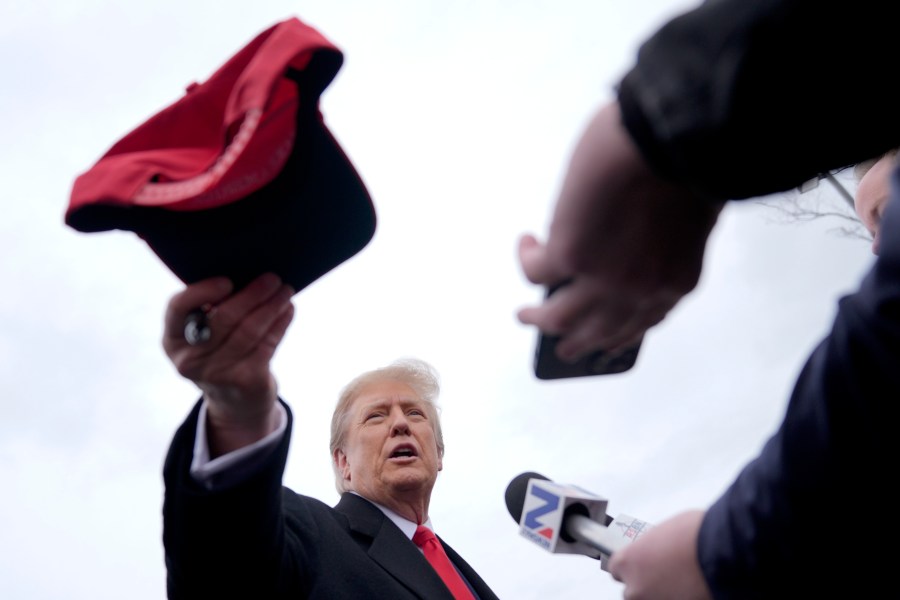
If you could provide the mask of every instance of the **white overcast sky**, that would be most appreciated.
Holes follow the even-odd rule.
[[[447,453],[430,510],[435,528],[477,569],[502,598],[618,598],[622,589],[590,558],[547,554],[520,536],[503,502],[507,483],[527,470],[607,496],[611,513],[625,512],[652,522],[712,502],[779,423],[795,375],[815,343],[827,332],[837,297],[853,289],[872,260],[868,243],[835,233],[840,222],[785,223],[776,210],[753,203],[728,206],[710,241],[701,284],[646,339],[637,366],[626,375],[551,383],[535,380],[530,371],[535,332],[517,323],[514,311],[542,295],[522,277],[514,252],[520,233],[544,233],[570,150],[587,120],[634,58],[638,43],[667,17],[694,3],[680,0],[463,0],[311,0],[307,1],[157,0],[150,2],[8,0],[0,18],[0,112],[4,117],[0,162],[3,210],[0,231],[0,597],[11,600],[156,600],[166,596],[161,536],[162,464],[171,436],[198,396],[195,387],[179,377],[160,348],[162,315],[168,298],[182,287],[138,237],[126,232],[82,234],[62,224],[71,184],[120,137],[177,98],[191,81],[202,81],[258,32],[293,15],[315,27],[345,52],[344,66],[321,100],[326,121],[367,182],[380,220],[370,246],[296,296],[296,318],[273,362],[283,395],[295,410],[296,422],[285,483],[299,492],[335,503],[328,451],[328,420],[339,389],[353,375],[403,356],[421,356],[440,370]]]

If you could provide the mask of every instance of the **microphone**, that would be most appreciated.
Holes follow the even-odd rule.
[[[601,568],[607,570],[607,559],[616,551],[630,543],[651,527],[648,523],[626,515],[613,518],[606,514],[608,500],[576,486],[554,483],[544,476],[534,472],[525,472],[514,478],[507,487],[505,497],[507,507],[512,517],[519,525],[522,536],[551,553],[570,554],[581,554],[601,561]]]

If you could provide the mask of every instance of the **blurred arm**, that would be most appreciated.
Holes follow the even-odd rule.
[[[570,280],[571,284],[542,303],[518,311],[520,321],[562,338],[556,348],[562,359],[575,359],[597,349],[618,350],[640,339],[647,329],[660,322],[699,280],[707,239],[725,201],[759,196],[791,189],[819,174],[875,156],[897,145],[900,129],[892,94],[885,91],[862,94],[852,85],[828,85],[837,73],[853,73],[856,81],[885,82],[892,67],[894,22],[880,2],[865,0],[841,11],[807,0],[709,1],[667,23],[641,45],[636,63],[620,82],[616,101],[599,109],[574,148],[544,243],[531,234],[521,237],[518,259],[529,282],[547,286]]]

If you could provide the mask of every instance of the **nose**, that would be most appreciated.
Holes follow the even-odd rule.
[[[409,423],[406,416],[403,411],[399,409],[392,410],[391,432],[391,436],[404,435],[408,435],[410,431]]]

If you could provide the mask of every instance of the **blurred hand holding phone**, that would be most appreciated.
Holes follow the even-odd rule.
[[[618,374],[630,370],[635,364],[637,360],[642,341],[624,350],[613,352],[609,352],[602,350],[595,351],[573,362],[562,361],[556,354],[556,346],[559,340],[559,336],[551,336],[539,332],[535,350],[533,367],[535,376],[542,380],[551,380],[589,376]],[[548,289],[546,296],[548,297],[561,286],[556,286]]]

